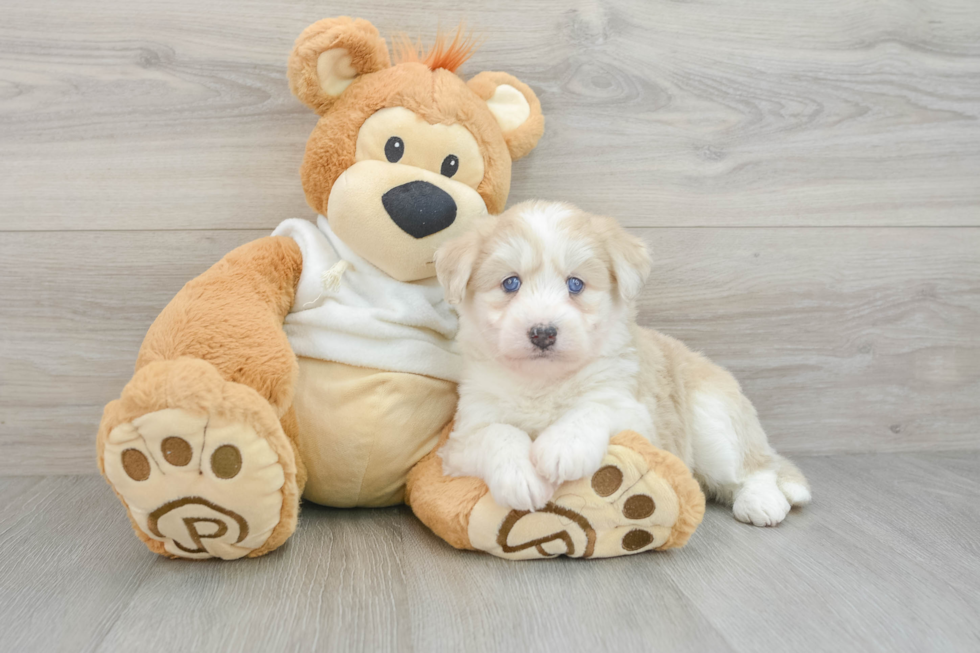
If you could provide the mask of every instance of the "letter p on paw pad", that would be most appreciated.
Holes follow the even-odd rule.
[[[264,545],[280,521],[283,504],[284,471],[278,456],[268,442],[249,424],[168,407],[147,414],[113,428],[105,443],[103,458],[106,477],[126,504],[136,526],[149,538],[161,542],[167,554],[177,557],[234,559],[242,557]]]

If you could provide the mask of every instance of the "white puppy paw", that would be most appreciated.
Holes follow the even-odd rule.
[[[531,445],[530,458],[538,474],[556,486],[568,480],[575,480],[593,474],[600,467],[608,445],[608,438],[606,434],[593,437],[587,434],[579,433],[569,435],[554,426],[543,431]]]
[[[485,480],[496,503],[506,508],[531,511],[543,508],[551,498],[556,488],[537,474],[534,467],[529,460],[522,458],[496,466]]]
[[[780,482],[779,487],[783,494],[792,506],[801,506],[809,504],[812,499],[811,490],[804,485],[796,482]]]
[[[774,526],[783,521],[790,509],[790,503],[776,484],[775,474],[771,472],[759,472],[749,477],[736,495],[733,507],[734,517],[740,521],[758,526]]]

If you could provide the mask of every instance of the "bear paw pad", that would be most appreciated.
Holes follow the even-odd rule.
[[[106,477],[127,506],[134,524],[148,537],[162,543],[166,553],[175,557],[236,559],[253,552],[264,544],[280,521],[283,504],[284,469],[270,443],[247,423],[173,408],[148,413],[115,427],[107,438],[103,458]]]
[[[564,555],[572,557],[609,557],[637,553],[665,546],[680,515],[679,497],[671,483],[652,469],[643,455],[626,446],[611,444],[600,469],[589,477],[567,482],[560,486],[550,502],[543,509],[533,512],[507,509],[497,505],[489,494],[479,501],[470,515],[469,536],[474,548],[510,559],[538,559]]]

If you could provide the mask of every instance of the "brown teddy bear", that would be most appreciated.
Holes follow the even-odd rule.
[[[539,101],[529,87],[506,73],[484,72],[465,82],[455,72],[474,49],[460,31],[452,41],[442,36],[425,55],[405,41],[396,44],[396,66],[391,64],[387,45],[370,22],[339,17],[316,22],[301,34],[288,62],[291,91],[321,116],[308,142],[301,175],[308,202],[320,215],[317,223],[296,219],[284,221],[272,235],[237,248],[179,292],[151,326],[139,353],[135,374],[118,399],[106,406],[97,441],[99,467],[125,507],[137,534],[153,552],[173,557],[230,559],[263,555],[284,543],[296,528],[300,497],[329,506],[385,506],[407,501],[423,521],[453,546],[487,551],[504,557],[605,556],[683,545],[700,521],[704,503],[697,485],[682,462],[627,432],[614,438],[605,466],[591,478],[564,485],[547,509],[531,514],[499,508],[477,479],[443,477],[437,450],[454,415],[460,360],[453,341],[457,320],[434,276],[433,254],[439,245],[466,230],[476,216],[503,210],[509,190],[512,161],[532,151],[545,129]]]

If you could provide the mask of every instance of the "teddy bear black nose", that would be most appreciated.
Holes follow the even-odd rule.
[[[416,239],[422,238],[438,232],[450,226],[456,218],[457,208],[454,200],[449,194],[433,184],[423,181],[412,181],[390,189],[382,197],[382,203],[387,213],[399,228]]]

